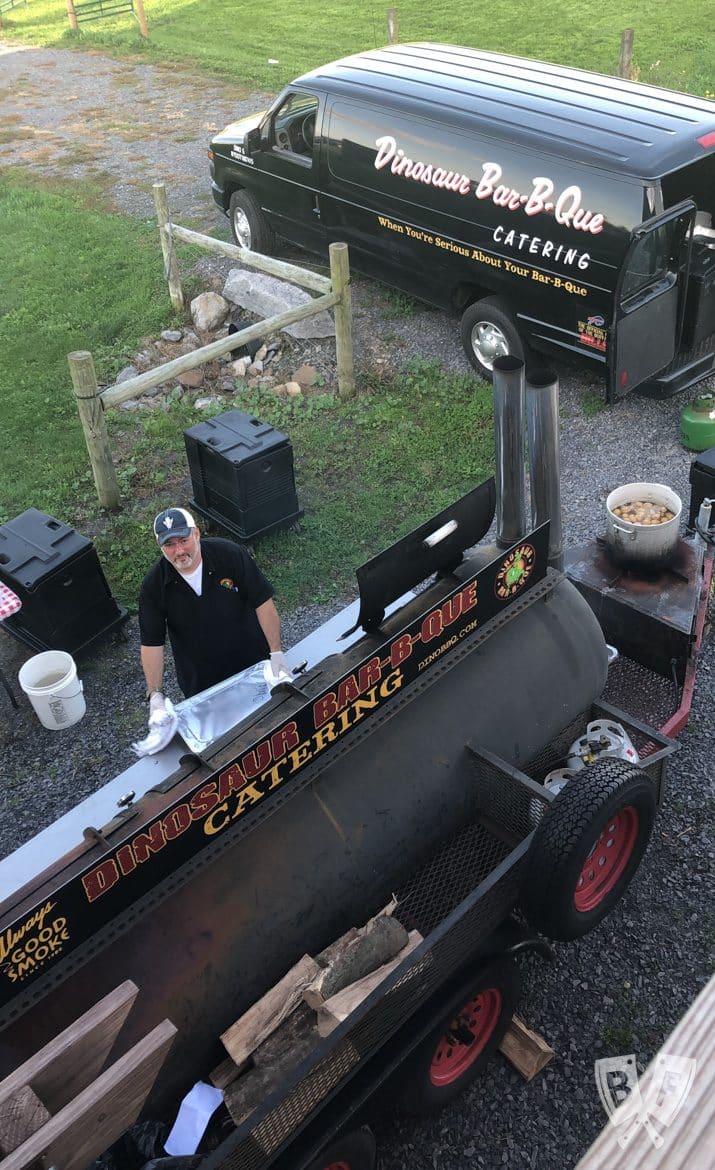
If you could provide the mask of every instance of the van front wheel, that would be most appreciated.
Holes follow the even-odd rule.
[[[461,319],[461,338],[467,357],[476,370],[489,380],[493,378],[493,363],[497,357],[508,355],[526,361],[527,349],[504,302],[497,297],[484,299],[468,306]]]
[[[235,242],[239,247],[264,254],[271,254],[275,249],[275,234],[267,222],[257,202],[248,191],[238,190],[231,195],[229,206],[229,216],[231,229]]]

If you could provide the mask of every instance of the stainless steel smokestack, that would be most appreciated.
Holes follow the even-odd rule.
[[[549,370],[535,370],[530,373],[526,386],[526,399],[528,430],[532,523],[536,528],[547,520],[551,522],[549,544],[549,564],[558,569],[563,569],[562,524],[560,488],[559,390],[557,374]]]
[[[507,548],[523,537],[525,529],[526,478],[524,456],[524,417],[525,413],[524,364],[522,360],[509,355],[496,358],[493,365],[494,423],[496,455],[496,542],[498,547]]]

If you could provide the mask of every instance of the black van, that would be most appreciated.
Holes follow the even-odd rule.
[[[565,67],[458,47],[430,43],[400,45],[356,54],[308,73],[286,88],[268,110],[229,126],[212,141],[210,152],[213,196],[228,217],[239,245],[268,253],[278,237],[322,254],[332,241],[347,241],[353,267],[433,304],[460,314],[462,339],[471,363],[488,377],[495,357],[506,352],[528,359],[529,347],[587,357],[603,365],[610,401],[643,384],[662,397],[694,385],[715,371],[715,102]]]

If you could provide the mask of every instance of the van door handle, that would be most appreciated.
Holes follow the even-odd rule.
[[[320,213],[319,199],[318,195],[314,193],[313,202],[313,206],[312,210],[314,215],[320,218],[321,211]]]

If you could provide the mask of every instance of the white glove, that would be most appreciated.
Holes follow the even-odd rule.
[[[150,710],[153,705],[148,721],[149,727],[148,735],[143,740],[131,745],[136,755],[140,757],[154,754],[163,749],[172,740],[178,725],[178,718],[171,702],[162,695],[156,693],[150,700]]]
[[[270,654],[270,661],[266,661],[264,668],[264,677],[267,684],[271,689],[276,686],[281,682],[292,681],[293,675],[290,667],[282,651],[277,651]]]
[[[167,717],[166,700],[164,694],[160,692],[154,692],[151,696],[149,702],[149,721],[150,725],[161,722]]]
[[[271,652],[270,657],[271,669],[274,676],[279,677],[282,673],[292,678],[292,671],[282,650],[275,652]]]

